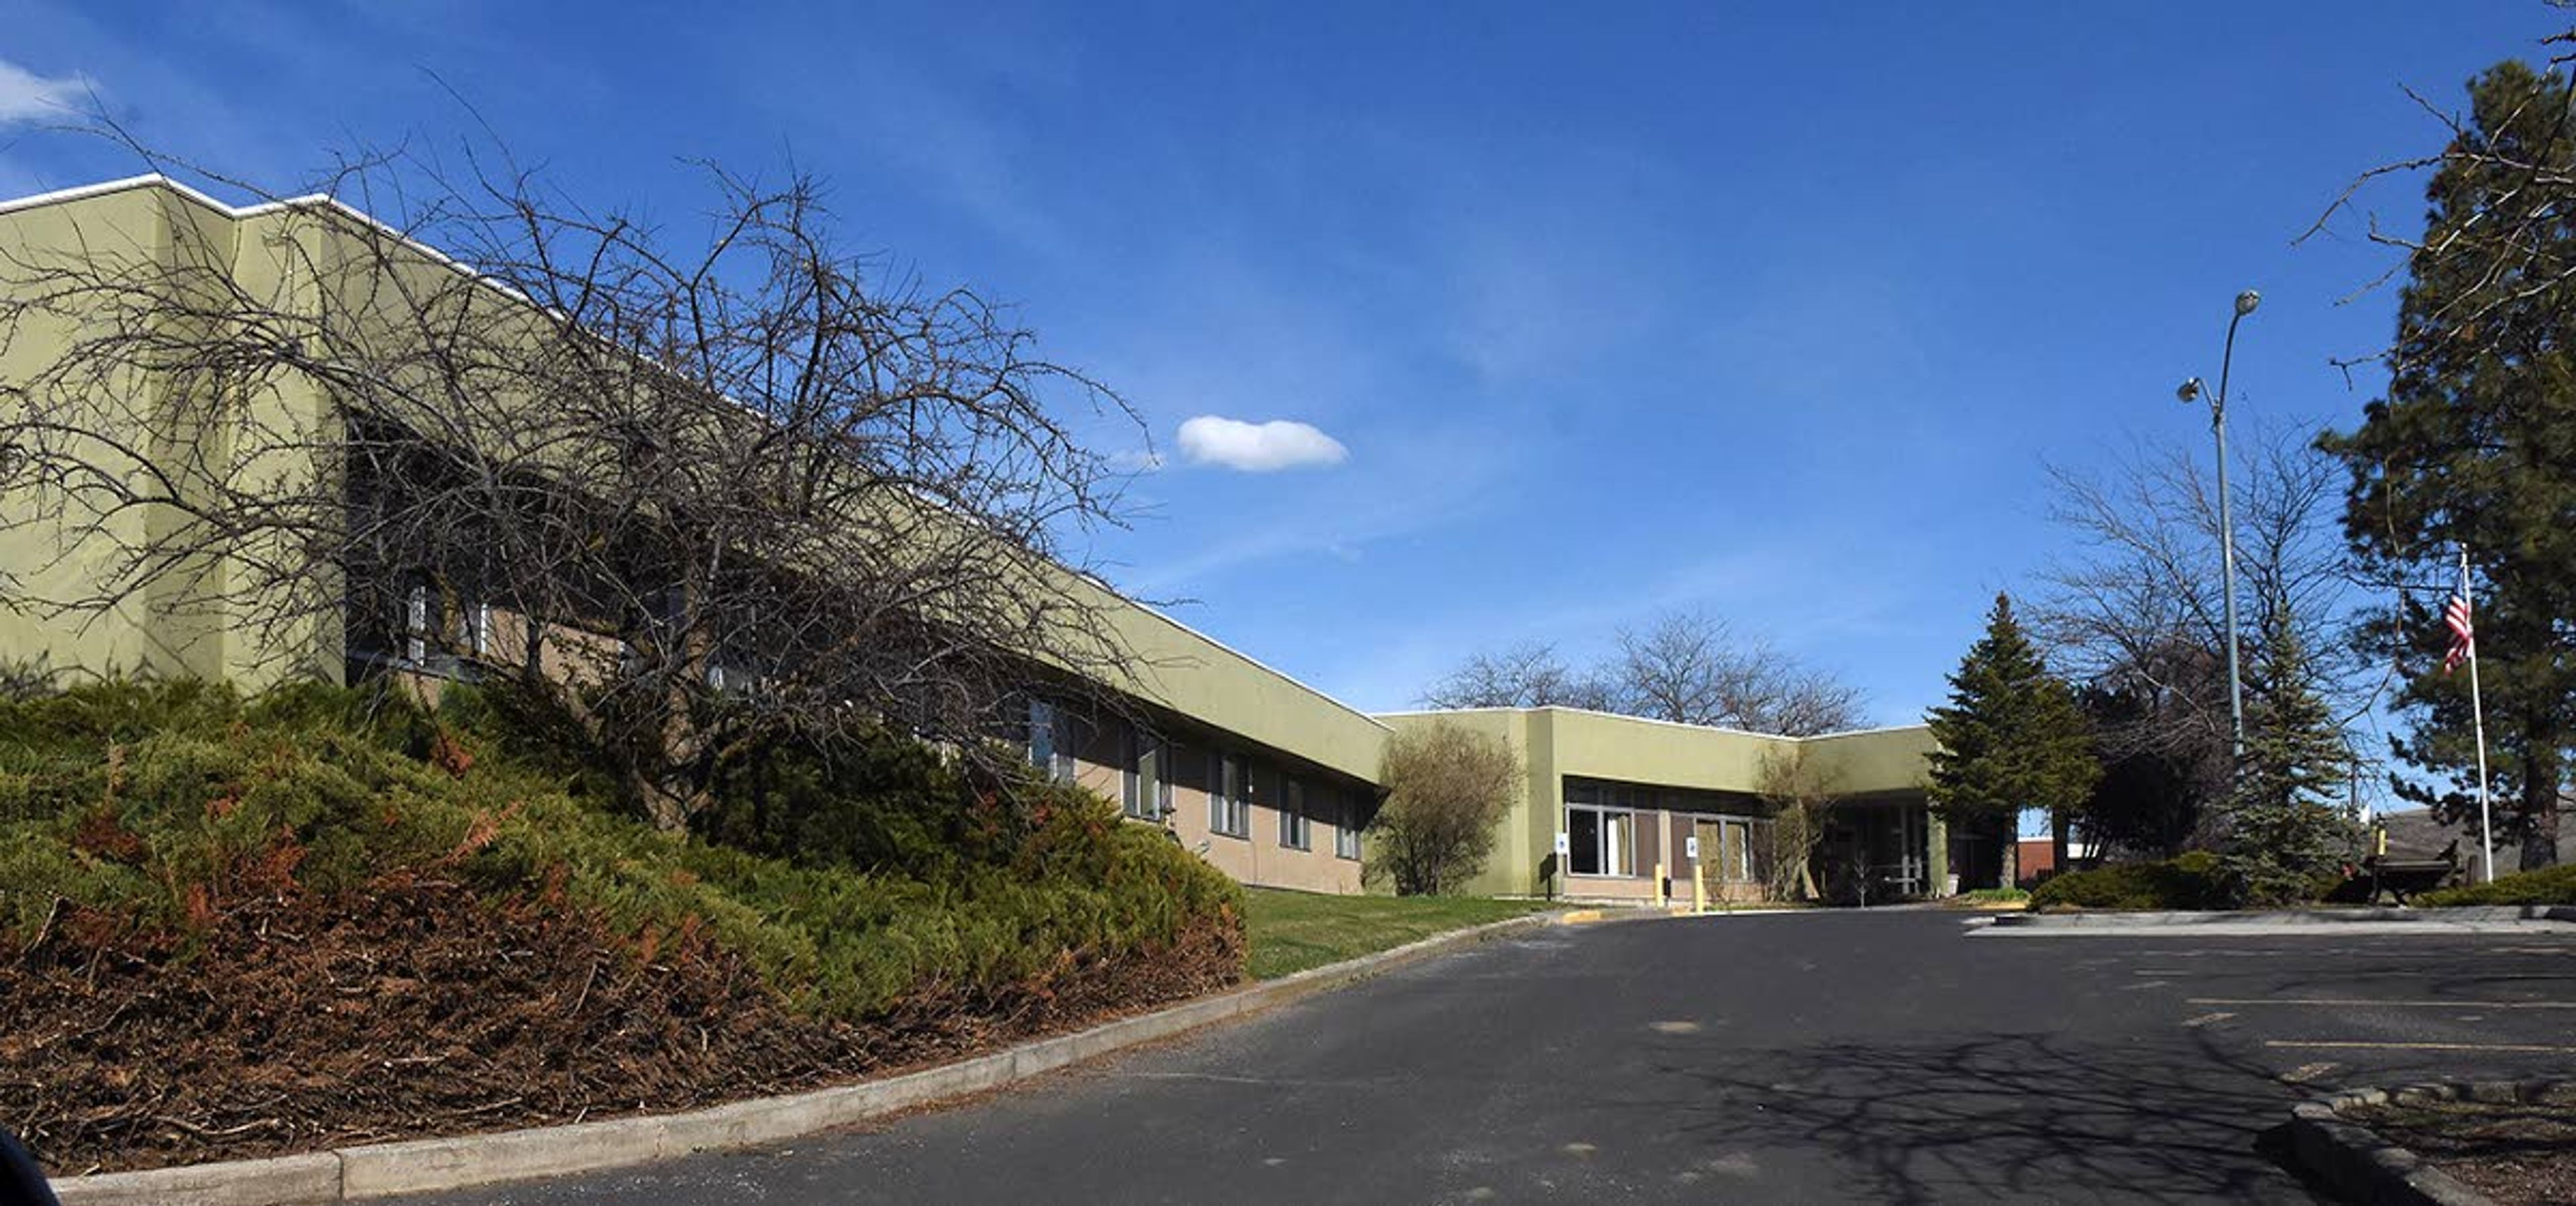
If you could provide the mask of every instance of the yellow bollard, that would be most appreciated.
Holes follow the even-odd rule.
[[[1668,900],[1666,890],[1667,885],[1666,876],[1666,865],[1660,861],[1656,865],[1655,872],[1656,902],[1658,908],[1668,907]]]
[[[1694,914],[1706,912],[1705,888],[1704,881],[1694,865],[1692,878],[1694,893]]]

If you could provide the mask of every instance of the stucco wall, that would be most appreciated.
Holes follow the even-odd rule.
[[[23,485],[0,494],[10,522],[0,534],[0,568],[15,576],[10,593],[31,606],[0,612],[0,656],[72,673],[138,672],[228,679],[256,686],[303,674],[336,674],[340,634],[336,622],[256,595],[236,564],[189,558],[148,586],[128,591],[115,571],[127,550],[179,539],[188,521],[180,508],[160,502],[111,508],[100,493]],[[280,287],[279,258],[267,243],[245,237],[232,213],[166,186],[110,188],[40,203],[0,205],[0,287],[21,298],[44,288],[49,271],[110,279],[181,302],[225,279],[267,297]],[[214,400],[171,374],[136,371],[62,384],[89,413],[106,413],[132,428],[113,431],[123,451],[94,444],[80,453],[91,465],[125,467],[124,480],[145,496],[190,499],[206,494],[213,473],[294,477],[314,467],[234,456],[229,436],[239,428],[310,429],[324,422],[314,393],[289,380]],[[12,330],[0,332],[0,378],[35,391],[28,405],[61,407],[74,402],[37,384],[79,339],[104,332],[97,317],[30,313]],[[102,602],[103,594],[119,598],[71,615],[48,614],[44,603]],[[166,486],[145,471],[147,463],[169,479]]]

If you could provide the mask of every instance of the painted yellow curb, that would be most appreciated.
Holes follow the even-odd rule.
[[[1558,924],[1568,925],[1581,924],[1602,921],[1605,917],[1604,911],[1599,909],[1582,909],[1565,912],[1557,916]]]

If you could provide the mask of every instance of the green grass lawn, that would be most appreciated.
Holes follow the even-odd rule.
[[[1248,974],[1255,979],[1268,979],[1390,948],[1443,932],[1507,919],[1553,907],[1546,902],[1454,897],[1332,896],[1273,889],[1247,888]]]

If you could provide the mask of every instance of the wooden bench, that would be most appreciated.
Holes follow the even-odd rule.
[[[2375,904],[2384,892],[2399,906],[2406,905],[2412,895],[2449,885],[2460,873],[2457,851],[2458,842],[2454,841],[2439,857],[2430,859],[2392,859],[2375,854],[2362,859],[2361,873],[2368,878],[2370,889],[2367,902]]]

